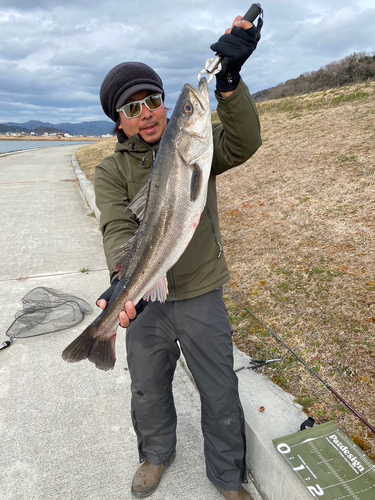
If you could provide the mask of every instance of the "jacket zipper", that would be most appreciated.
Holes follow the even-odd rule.
[[[152,159],[153,167],[156,159],[156,148],[157,147],[148,145],[148,144],[141,140],[141,141],[152,153]],[[133,143],[129,143],[131,150],[136,150],[137,148],[135,144]],[[141,162],[142,167],[146,166],[145,165],[146,155],[144,155]]]
[[[219,254],[218,252],[217,259],[218,259],[221,257],[222,253],[222,247],[217,238],[213,221],[209,208],[208,204],[206,204],[206,209],[208,218],[211,225],[211,227],[213,235],[216,245],[218,245],[219,249]]]
[[[173,271],[171,268],[167,273],[167,275],[169,279],[170,288],[169,292],[171,297],[171,300],[174,301],[176,300],[176,295],[175,282],[174,278]]]
[[[140,139],[143,145],[144,144],[152,153],[152,157],[153,167],[156,159],[156,146],[151,146],[145,142],[141,139]],[[146,155],[145,154],[142,160],[142,165],[143,167],[145,162],[146,156]],[[133,146],[135,146],[134,144]],[[132,149],[134,149],[133,147]]]

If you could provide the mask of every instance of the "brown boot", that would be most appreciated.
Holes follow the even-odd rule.
[[[143,462],[136,472],[134,476],[131,489],[132,495],[136,498],[145,498],[151,495],[157,488],[160,482],[162,476],[166,469],[171,465],[175,458],[175,451],[165,464],[157,466],[153,465],[147,461]]]
[[[249,493],[242,487],[239,491],[226,491],[220,488],[216,487],[220,493],[224,496],[226,500],[253,500],[253,499]]]

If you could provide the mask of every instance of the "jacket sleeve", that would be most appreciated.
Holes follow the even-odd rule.
[[[115,267],[116,262],[113,256],[113,252],[123,245],[134,235],[138,228],[138,224],[135,220],[130,211],[126,210],[129,203],[128,199],[128,190],[125,179],[120,174],[114,157],[108,157],[96,168],[94,186],[97,206],[100,211],[100,224],[103,240],[104,250],[112,282],[117,275]]]
[[[218,102],[217,110],[221,123],[213,125],[214,154],[213,158],[212,169],[215,174],[220,174],[243,163],[251,157],[258,149],[262,143],[260,133],[260,128],[259,115],[254,102],[247,87],[241,79],[240,83],[235,91],[230,97],[226,98],[216,95]]]

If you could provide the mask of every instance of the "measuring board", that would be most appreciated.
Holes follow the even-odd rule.
[[[280,438],[273,440],[274,445],[300,479],[305,485],[309,493],[314,497],[326,500],[375,500],[375,465],[355,443],[341,431],[337,427],[336,422],[329,422],[324,424]]]

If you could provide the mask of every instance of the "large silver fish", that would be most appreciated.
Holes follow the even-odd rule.
[[[165,301],[168,293],[167,286],[166,273],[178,260],[191,240],[199,221],[206,202],[208,182],[211,167],[213,148],[208,82],[203,78],[198,90],[188,84],[184,86],[167,128],[163,135],[156,161],[149,182],[132,201],[128,207],[140,221],[140,225],[135,235],[122,249],[123,255],[118,265],[120,281],[113,294],[106,308],[62,353],[63,359],[69,362],[76,362],[87,358],[100,369],[107,370],[114,368],[116,358],[115,351],[116,332],[119,321],[118,316],[126,301],[132,300],[136,305],[140,299]]]

